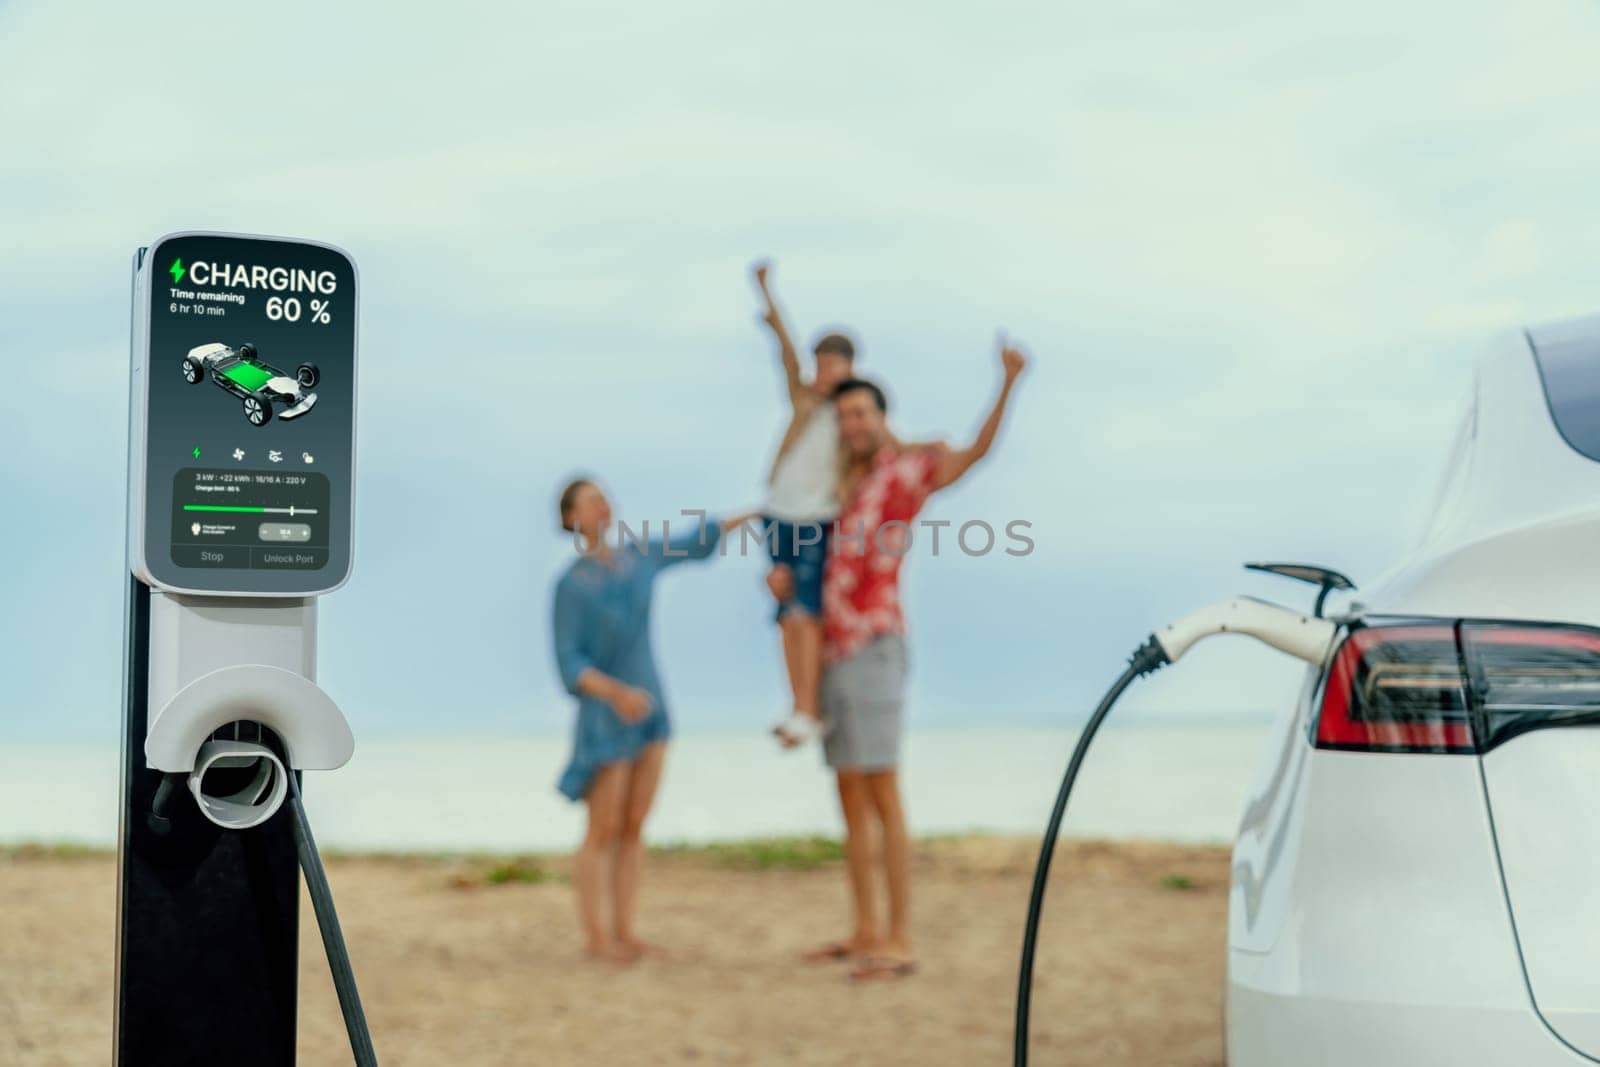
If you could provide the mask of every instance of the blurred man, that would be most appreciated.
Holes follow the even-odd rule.
[[[1004,418],[1012,389],[1026,362],[1023,351],[1002,341],[1000,353],[1003,377],[999,394],[972,445],[959,450],[940,445],[907,448],[898,444],[887,426],[887,398],[877,385],[854,377],[839,384],[833,395],[840,437],[847,459],[841,486],[842,510],[834,532],[834,550],[827,562],[823,586],[824,670],[821,686],[825,759],[834,771],[846,827],[846,856],[854,919],[850,937],[807,953],[806,959],[857,959],[854,977],[866,979],[908,976],[916,968],[909,928],[910,846],[897,775],[907,658],[898,583],[901,561],[913,546],[913,522],[929,495],[956,482],[989,452]],[[873,825],[881,832],[883,873],[888,889],[888,928],[880,929],[874,897]],[[793,585],[785,569],[777,568],[769,581],[782,601]]]

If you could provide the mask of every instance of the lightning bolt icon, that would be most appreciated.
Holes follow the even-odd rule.
[[[181,258],[174,261],[168,272],[172,275],[174,285],[175,284],[181,283],[185,270]]]

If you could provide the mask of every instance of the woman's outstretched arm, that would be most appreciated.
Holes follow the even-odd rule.
[[[722,536],[730,533],[744,523],[760,517],[758,512],[742,512],[720,519],[702,516],[700,523],[688,530],[674,530],[670,523],[664,523],[663,536],[649,541],[649,554],[664,566],[686,561],[706,559],[715,551]]]

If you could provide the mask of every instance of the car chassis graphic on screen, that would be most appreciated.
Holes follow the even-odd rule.
[[[258,357],[254,344],[244,343],[236,349],[223,343],[215,342],[192,347],[182,361],[183,378],[190,384],[199,384],[207,375],[220,388],[241,399],[245,417],[252,426],[265,426],[274,417],[274,404],[284,405],[277,417],[286,420],[295,419],[309,412],[316,403],[317,395],[312,391],[321,379],[316,364],[301,362],[292,377]]]

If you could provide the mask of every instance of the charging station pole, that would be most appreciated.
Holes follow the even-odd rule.
[[[135,253],[132,318],[126,615],[113,1062],[119,1067],[283,1067],[295,1063],[300,884],[295,823],[286,800],[303,769],[332,769],[349,760],[354,740],[339,708],[316,684],[316,597],[342,586],[350,571],[354,473],[357,277],[352,259],[336,248],[317,243],[210,233],[180,233],[164,237]]]

